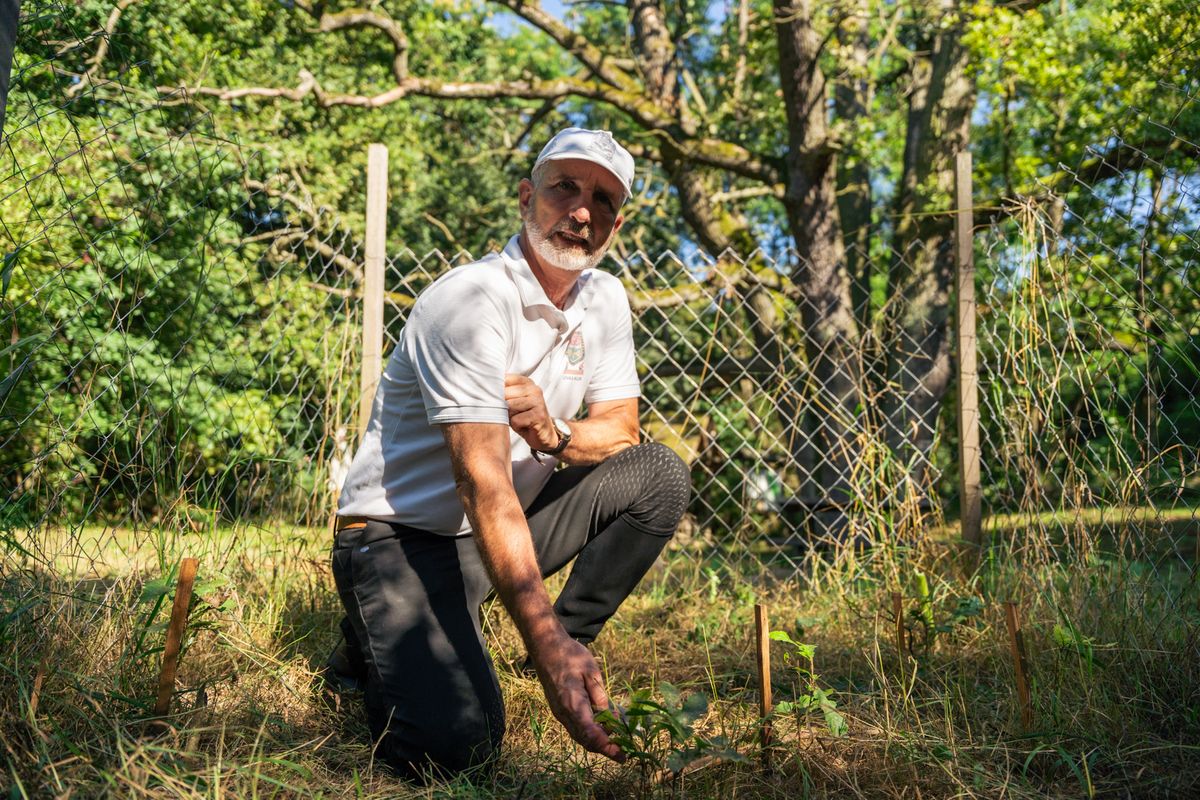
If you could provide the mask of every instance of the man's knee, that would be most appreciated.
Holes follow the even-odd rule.
[[[690,471],[686,463],[671,449],[659,443],[650,442],[631,447],[614,457],[613,489],[626,496],[628,505],[627,514],[639,525],[662,535],[672,535],[687,508],[691,495]]]
[[[497,720],[482,720],[464,724],[448,724],[443,720],[432,719],[424,721],[420,728],[401,732],[393,726],[381,740],[379,752],[385,762],[396,772],[407,779],[423,783],[433,779],[444,779],[463,774],[487,775],[491,770],[500,752],[505,723],[502,717]]]

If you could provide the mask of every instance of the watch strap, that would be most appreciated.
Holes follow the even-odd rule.
[[[554,427],[560,438],[555,447],[547,449],[539,449],[531,448],[531,452],[536,460],[540,463],[542,455],[558,456],[570,443],[572,436],[569,428],[563,419],[553,418]]]

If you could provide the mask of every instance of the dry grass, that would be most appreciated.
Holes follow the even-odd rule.
[[[145,535],[99,529],[38,534],[10,545],[0,585],[0,743],[10,796],[49,797],[673,797],[1188,797],[1200,793],[1200,598],[1194,574],[1095,558],[1069,564],[991,560],[977,573],[963,577],[945,548],[896,553],[886,549],[814,564],[804,579],[778,584],[758,575],[740,575],[688,553],[670,556],[614,619],[595,646],[616,696],[664,681],[717,698],[697,726],[704,735],[725,734],[750,761],[707,764],[676,779],[656,780],[633,765],[617,766],[580,752],[550,717],[536,683],[513,668],[523,656],[518,637],[500,607],[490,607],[485,618],[509,713],[505,755],[495,776],[413,789],[376,766],[358,708],[330,708],[313,675],[330,646],[339,609],[324,555],[325,532],[304,529],[212,531],[205,535]],[[817,715],[777,719],[772,771],[758,762],[752,612],[754,602],[766,603],[774,626],[816,647],[817,685],[832,690],[848,723],[848,735],[835,738]],[[201,580],[170,725],[164,732],[148,724],[168,603],[143,598],[144,588],[184,555],[201,558]],[[1022,602],[1033,683],[1035,726],[1021,731],[1001,599]],[[800,695],[805,683],[784,662],[785,646],[774,651],[776,700]],[[912,578],[919,567],[931,578],[930,608],[940,631],[922,625]],[[898,654],[889,594],[904,591],[910,647]]]

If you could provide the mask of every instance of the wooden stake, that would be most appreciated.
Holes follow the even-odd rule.
[[[198,562],[196,558],[184,558],[182,562],[168,629],[159,679],[157,699],[154,709],[155,715],[160,717],[168,715],[172,696],[174,692],[179,653],[184,635]]]
[[[28,706],[30,722],[35,723],[41,693],[47,673],[49,654],[47,653],[41,660],[37,669],[33,686],[31,692]]]
[[[905,653],[905,633],[903,613],[903,600],[901,594],[895,592],[891,594],[894,617],[895,617],[895,634],[897,651],[899,658],[903,661]]]
[[[1006,621],[1009,634],[1019,703],[1023,730],[1028,731],[1033,727],[1033,711],[1027,676],[1027,668],[1025,651],[1018,606],[1013,602],[1007,600],[1004,604],[1006,613]]]
[[[959,462],[961,535],[971,551],[970,560],[977,562],[979,549],[982,543],[981,519],[980,450],[976,315],[973,221],[972,159],[969,151],[957,154],[955,171],[956,191],[956,259]]]
[[[769,642],[770,642],[770,631],[768,617],[765,606],[756,603],[755,608],[756,636],[756,658],[759,681],[760,716],[762,720],[760,732],[760,742],[762,750],[762,760],[764,768],[770,769],[770,748],[772,736],[772,729],[768,718],[773,709]]]
[[[359,441],[365,433],[382,369],[384,295],[386,248],[388,153],[386,145],[376,143],[369,146],[368,153],[366,227],[362,316],[362,355],[360,380],[359,429]]]

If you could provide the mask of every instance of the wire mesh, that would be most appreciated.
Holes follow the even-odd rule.
[[[894,411],[908,402],[888,386],[889,376],[896,370],[916,371],[917,359],[887,359],[888,341],[874,329],[865,329],[855,346],[857,409],[846,415],[831,402],[823,379],[808,367],[798,315],[804,300],[790,278],[800,260],[794,252],[775,258],[758,251],[744,258],[728,251],[717,258],[698,251],[685,258],[670,252],[655,257],[639,252],[603,264],[624,280],[633,310],[637,365],[642,384],[642,427],[646,438],[669,445],[691,465],[694,499],[678,548],[738,568],[767,565],[781,574],[793,574],[817,546],[911,539],[939,513],[929,495],[944,469],[933,461],[938,438],[937,415],[906,414],[912,431],[902,444],[881,409],[886,401]],[[394,345],[416,294],[448,269],[472,262],[471,254],[404,251],[387,260],[385,350]],[[912,451],[904,460],[892,457],[898,451]]]
[[[190,630],[221,637],[204,667],[182,677],[175,707],[203,713],[207,689],[224,682],[213,711],[189,725],[242,731],[253,764],[270,715],[286,716],[324,656],[341,610],[321,547],[356,445],[365,256],[354,187],[328,208],[310,173],[282,168],[270,149],[239,142],[194,99],[160,91],[154,64],[130,56],[116,19],[134,0],[24,0],[0,148],[0,554],[0,735],[15,767],[52,792],[49,775],[81,753],[98,762],[142,745],[132,722],[150,716],[167,593],[179,552],[204,556]],[[1195,690],[1196,566],[1200,561],[1200,207],[1197,84],[1158,82],[1153,110],[1137,107],[1075,159],[1042,178],[1039,192],[975,210],[985,559],[964,581],[935,584],[936,602],[1015,599],[1028,610],[1043,669],[1057,660],[1068,682],[1109,669],[1114,705],[1077,703],[1043,670],[1039,714],[1058,741],[1098,741],[1080,763],[1101,765],[1116,748],[1141,762],[1147,722],[1186,740]],[[869,575],[847,604],[956,569],[940,559],[959,534],[951,238],[940,234],[896,252],[897,221],[877,209],[875,227],[846,234],[849,288],[833,299],[805,292],[805,255],[789,249],[706,253],[683,241],[676,250],[621,249],[602,264],[626,285],[634,320],[644,437],[671,446],[690,466],[694,497],[667,561],[705,569],[713,596],[724,574],[740,607],[752,603],[744,577],[805,581]],[[419,293],[445,271],[484,254],[407,249],[393,230],[385,280],[385,358]],[[1110,749],[1111,708],[1136,707],[1125,745]],[[947,664],[983,676],[968,647],[962,661],[901,661],[927,675]],[[832,301],[844,315],[839,339],[813,329]],[[929,657],[937,628],[897,611],[893,622],[924,633]],[[305,652],[288,667],[252,670],[302,642]],[[986,675],[972,704],[1003,704]],[[1023,734],[1028,754],[1020,780],[1048,746]],[[949,207],[932,210],[925,231],[950,221]],[[438,221],[439,236],[417,241],[455,241],[452,227]],[[38,728],[39,686],[44,716],[69,720]],[[970,728],[1003,735],[990,716]],[[473,208],[491,214],[503,197]],[[790,241],[782,228],[762,240]],[[242,546],[261,532],[263,548]]]
[[[153,81],[102,82],[88,69],[100,48],[118,50],[120,41],[104,31],[81,29],[69,8],[47,2],[26,7],[14,62],[0,177],[0,247],[4,252],[1,322],[6,340],[0,354],[0,520],[20,551],[51,558],[53,536],[25,540],[31,532],[72,531],[69,542],[104,539],[118,530],[180,529],[201,531],[231,520],[254,524],[318,524],[328,516],[330,479],[349,413],[358,313],[352,289],[359,276],[356,245],[335,215],[317,207],[299,176],[280,173],[216,131],[210,116],[146,89]],[[151,74],[151,64],[128,65]]]
[[[985,502],[1001,535],[1024,529],[1018,548],[1089,558],[1119,556],[1140,561],[1153,574],[1192,572],[1196,562],[1200,450],[1200,278],[1197,274],[1197,190],[1194,167],[1198,147],[1145,110],[1134,108],[1107,140],[1092,144],[1079,165],[1066,166],[1043,186],[1045,193],[1008,208],[1008,219],[986,228],[979,244],[987,269],[981,276],[979,328],[984,434],[982,438]],[[1162,96],[1176,95],[1181,113],[1195,100],[1195,93],[1160,82]]]
[[[153,64],[128,64],[120,82],[103,80],[93,68],[101,48],[120,48],[119,35],[85,27],[60,3],[41,3],[25,9],[6,124],[0,218],[4,249],[0,413],[0,490],[6,531],[200,529],[221,524],[324,526],[352,452],[362,257],[357,234],[309,193],[303,178],[226,139],[199,107],[154,92]],[[985,509],[993,529],[1033,524],[1037,546],[1102,547],[1097,531],[1131,553],[1194,558],[1198,374],[1195,179],[1184,163],[1197,149],[1168,123],[1132,109],[1125,125],[1046,185],[1044,195],[1008,207],[978,233]],[[635,314],[645,435],[674,447],[692,466],[695,499],[677,547],[700,558],[794,574],[817,545],[917,540],[955,514],[951,337],[945,281],[934,294],[906,293],[902,282],[860,297],[832,372],[805,318],[822,299],[807,296],[795,278],[806,266],[799,252],[706,254],[690,248],[676,252],[632,252],[605,264],[625,282]],[[401,251],[388,260],[386,325],[392,342],[416,294],[439,274],[473,255]],[[917,246],[904,252],[861,253],[895,276],[944,261],[946,253]],[[1187,89],[1163,84],[1182,110],[1195,100]]]

